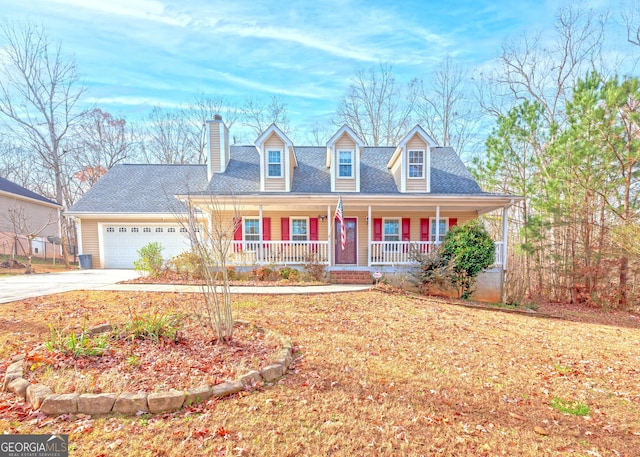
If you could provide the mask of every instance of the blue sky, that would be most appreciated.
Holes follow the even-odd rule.
[[[241,104],[248,95],[264,99],[280,94],[287,105],[292,125],[300,132],[316,121],[327,122],[348,86],[350,78],[358,67],[367,68],[380,62],[392,63],[399,83],[415,77],[424,79],[447,54],[469,70],[490,64],[506,38],[551,27],[559,3],[554,1],[471,0],[447,1],[295,1],[285,2],[172,0],[0,0],[0,17],[16,20],[27,19],[44,26],[52,39],[61,42],[65,51],[74,55],[88,89],[87,100],[112,113],[136,120],[147,114],[153,105],[175,107],[188,102],[199,92],[226,97],[233,103]]]

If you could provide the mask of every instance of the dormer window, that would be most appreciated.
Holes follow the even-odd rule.
[[[274,178],[278,178],[282,177],[282,150],[268,150],[268,161],[267,165],[268,171],[268,177]]]
[[[338,150],[339,158],[339,178],[353,178],[353,157],[354,155],[352,150]]]
[[[409,169],[408,178],[417,178],[422,179],[424,176],[424,151],[420,150],[409,150],[408,153],[408,165]]]

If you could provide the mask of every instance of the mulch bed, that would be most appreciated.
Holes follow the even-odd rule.
[[[219,344],[196,322],[187,320],[175,341],[164,337],[157,339],[134,339],[111,332],[102,335],[108,341],[108,349],[100,356],[74,356],[68,353],[52,352],[40,347],[28,353],[25,377],[32,382],[40,382],[51,387],[57,393],[82,393],[158,391],[172,389],[180,390],[205,384],[214,385],[237,377],[247,371],[267,365],[279,347],[279,342],[272,338],[266,338],[263,330],[249,325],[237,326],[234,332],[234,342],[230,344]]]

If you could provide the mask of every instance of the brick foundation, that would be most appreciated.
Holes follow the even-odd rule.
[[[334,284],[370,284],[373,282],[370,271],[355,270],[353,271],[330,271],[330,282]]]

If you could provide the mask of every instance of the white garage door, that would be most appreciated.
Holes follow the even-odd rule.
[[[120,225],[105,225],[103,229],[104,257],[105,268],[134,268],[133,262],[139,258],[137,251],[144,246],[151,242],[159,242],[162,246],[162,257],[166,260],[183,252],[191,250],[187,230],[178,224],[122,224]]]

